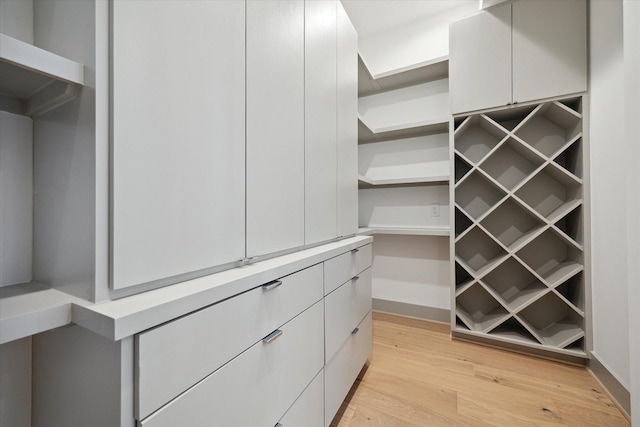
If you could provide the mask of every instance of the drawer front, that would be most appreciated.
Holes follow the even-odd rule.
[[[136,419],[143,419],[236,356],[260,340],[269,333],[321,299],[323,274],[322,264],[311,267],[283,278],[281,285],[260,287],[151,330],[137,335],[136,340],[137,361],[136,382],[137,387],[136,410]]]
[[[326,360],[329,361],[340,347],[350,336],[353,330],[362,320],[372,308],[372,290],[371,267],[370,267],[325,297],[325,350]]]
[[[324,262],[324,273],[325,277],[324,286],[324,295],[328,294],[367,268],[371,266],[372,260],[371,243],[328,260]]]
[[[324,372],[320,371],[316,376],[311,383],[279,422],[279,427],[324,427]]]
[[[370,311],[359,325],[359,331],[348,339],[339,350],[333,359],[331,359],[325,367],[325,426],[329,426],[370,354],[372,349],[372,317]]]
[[[300,315],[281,327],[282,335],[269,343],[261,341],[141,422],[141,427],[182,427],[199,426],[273,427],[316,375],[323,369],[323,303],[319,302]]]

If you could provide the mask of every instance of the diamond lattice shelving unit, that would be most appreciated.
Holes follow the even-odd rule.
[[[458,117],[454,118],[452,191],[455,207],[452,217],[453,287],[454,310],[452,328],[456,337],[503,344],[518,349],[526,348],[535,353],[554,353],[557,357],[573,359],[585,359],[585,299],[583,223],[583,172],[582,97],[575,98],[514,107],[503,110]]]

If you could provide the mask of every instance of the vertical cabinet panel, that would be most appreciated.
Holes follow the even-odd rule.
[[[338,209],[338,236],[345,236],[357,233],[358,226],[357,167],[357,146],[358,130],[357,126],[358,102],[357,96],[358,64],[358,43],[357,34],[346,13],[341,2],[337,2],[337,15],[337,139],[338,147],[337,151]]]
[[[586,24],[587,20],[586,1],[582,0],[539,0],[515,2],[512,4],[513,18],[513,102],[521,102],[586,91],[587,50],[586,45]]]
[[[249,0],[247,4],[247,64],[246,77],[247,99],[247,190],[247,220],[246,224],[247,240],[247,256],[252,257],[298,247],[304,244],[304,6],[303,0],[271,1]]]
[[[32,246],[33,236],[32,231],[33,213],[33,122],[31,118],[0,111],[0,286],[32,281]]]
[[[452,23],[450,27],[450,50],[449,69],[451,106],[452,113],[476,110],[492,106],[505,105],[511,102],[511,4],[492,8],[490,12],[486,12]]]
[[[336,106],[336,0],[305,0],[305,244],[319,243],[337,237],[337,197]]]
[[[112,3],[112,284],[115,289],[205,269],[244,258],[245,118],[245,6],[243,2],[231,1],[203,2],[199,1],[171,2],[126,1]]]

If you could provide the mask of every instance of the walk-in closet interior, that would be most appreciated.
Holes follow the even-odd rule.
[[[0,0],[0,427],[337,426],[368,367],[375,365],[376,315],[446,326],[447,338],[587,369],[625,418],[636,426],[640,412],[640,277],[635,267],[640,259],[640,137],[640,2],[631,0]]]

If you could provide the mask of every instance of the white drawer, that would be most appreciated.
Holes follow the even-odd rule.
[[[311,383],[279,422],[277,425],[281,427],[324,427],[324,375],[322,370],[316,376]]]
[[[325,367],[325,426],[329,426],[370,354],[372,349],[372,317],[370,311],[360,324],[358,333],[352,335],[339,350],[332,360],[330,360]]]
[[[325,297],[325,360],[329,361],[340,347],[349,337],[354,329],[372,308],[372,288],[371,267],[370,267]]]
[[[187,427],[194,426],[273,427],[313,378],[323,369],[323,303],[319,302],[280,328],[282,335],[269,343],[261,341],[141,422],[141,427]]]
[[[282,278],[281,285],[274,287],[262,286],[136,336],[137,365],[136,370],[136,419],[143,419],[236,356],[260,340],[269,333],[321,299],[323,295],[323,266],[320,264]]]
[[[324,294],[326,295],[367,268],[371,266],[372,261],[371,248],[371,243],[328,260],[324,262]]]

